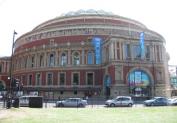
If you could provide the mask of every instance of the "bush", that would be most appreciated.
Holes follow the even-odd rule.
[[[39,96],[35,97],[29,97],[29,107],[34,108],[42,108],[43,106],[43,97]]]

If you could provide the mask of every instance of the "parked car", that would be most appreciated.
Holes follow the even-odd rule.
[[[113,99],[109,100],[108,99],[105,103],[105,105],[109,107],[121,106],[125,106],[132,107],[134,103],[131,97],[129,96],[119,96]]]
[[[80,98],[69,98],[61,101],[57,101],[56,103],[56,107],[85,107],[87,104],[87,100],[84,100]]]
[[[144,101],[144,105],[147,106],[167,106],[169,103],[168,99],[164,97],[155,97],[149,100]]]
[[[177,98],[171,98],[173,99],[169,99],[169,105],[176,106],[177,106]]]

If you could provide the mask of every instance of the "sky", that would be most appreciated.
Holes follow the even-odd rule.
[[[16,39],[25,33],[27,33],[40,24],[48,20],[52,19],[61,15],[62,14],[72,11],[76,11],[81,9],[86,10],[91,9],[98,10],[102,10],[114,13],[114,14],[133,19],[138,21],[144,24],[149,29],[154,31],[158,33],[164,37],[166,41],[166,47],[168,54],[169,52],[170,58],[169,65],[177,65],[177,57],[176,55],[177,51],[176,44],[177,39],[176,37],[177,33],[176,29],[177,29],[177,0],[0,0],[0,57],[6,56],[10,56],[12,51],[13,32],[14,30],[19,34],[14,38]]]

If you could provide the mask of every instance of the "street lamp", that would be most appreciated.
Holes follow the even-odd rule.
[[[13,33],[12,53],[11,53],[11,59],[10,59],[10,83],[9,86],[10,86],[10,89],[9,89],[10,92],[9,91],[10,95],[9,96],[12,96],[12,88],[11,85],[13,81],[12,74],[13,71],[12,71],[13,54],[14,53],[13,50],[14,50],[14,41],[15,41],[15,36],[17,33],[15,32],[15,29]],[[10,99],[10,103],[13,101]],[[9,108],[11,107],[11,104],[9,105],[10,107],[8,107]],[[11,98],[11,97],[10,98]]]
[[[12,94],[12,92],[11,85],[13,81],[12,74],[13,71],[11,70],[13,69],[12,66],[13,59],[13,55],[14,51],[13,53],[14,47],[15,35],[17,34],[14,29],[13,38],[12,49],[11,58],[10,63],[11,61],[10,68],[10,94]]]

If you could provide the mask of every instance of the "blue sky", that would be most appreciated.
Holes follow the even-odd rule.
[[[23,34],[30,31],[35,27],[41,23],[50,19],[54,18],[70,11],[76,11],[82,9],[86,10],[89,9],[102,10],[115,13],[115,14],[133,19],[138,21],[146,25],[150,29],[160,34],[165,38],[167,51],[170,55],[170,59],[169,64],[177,65],[177,61],[176,52],[177,54],[176,42],[177,16],[176,11],[177,13],[176,0],[73,0],[75,1],[69,0],[0,0],[0,44],[1,42],[0,49],[0,56],[11,56],[12,39],[13,35],[13,29],[19,34],[15,37],[17,38]]]

